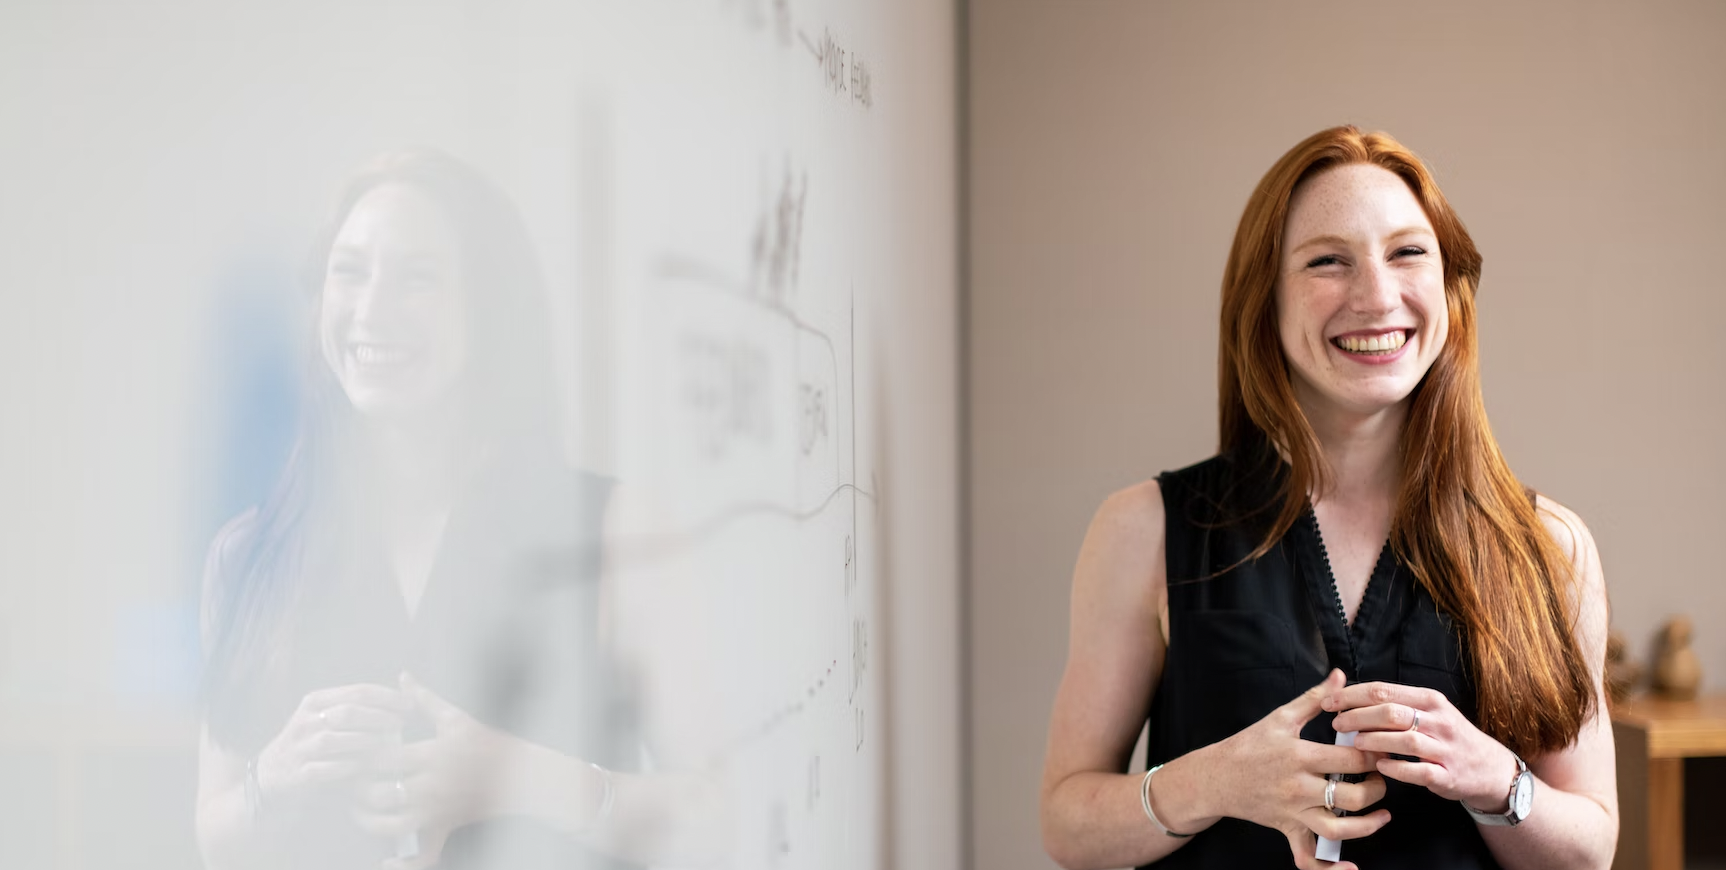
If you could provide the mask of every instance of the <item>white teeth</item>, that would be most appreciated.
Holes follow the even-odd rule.
[[[396,349],[387,349],[367,344],[358,344],[353,347],[353,353],[355,360],[364,365],[392,365],[401,363],[407,360],[409,353]]]
[[[1371,337],[1361,337],[1355,336],[1339,338],[1334,341],[1341,348],[1352,353],[1388,353],[1401,348],[1406,343],[1406,335],[1402,330]]]

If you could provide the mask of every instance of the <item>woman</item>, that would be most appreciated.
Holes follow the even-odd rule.
[[[308,408],[293,456],[268,500],[229,523],[212,545],[205,583],[206,710],[196,822],[207,863],[213,867],[589,866],[593,850],[644,860],[679,847],[665,820],[700,792],[663,779],[613,773],[628,738],[615,715],[622,706],[599,642],[599,540],[610,487],[598,477],[563,470],[551,409],[555,408],[539,281],[526,229],[504,195],[470,168],[435,151],[384,154],[350,182],[309,269],[316,310]]]
[[[1237,231],[1222,285],[1219,456],[1112,495],[1094,517],[1074,573],[1069,659],[1053,714],[1041,796],[1045,847],[1064,867],[1251,867],[1332,865],[1316,856],[1317,836],[1341,842],[1342,867],[1455,868],[1607,868],[1618,830],[1613,750],[1602,688],[1607,603],[1592,537],[1573,512],[1523,488],[1508,468],[1487,426],[1478,374],[1474,301],[1482,258],[1420,159],[1388,136],[1340,126],[1312,136],[1282,157],[1254,190]],[[1150,772],[1123,773],[1148,717]]]

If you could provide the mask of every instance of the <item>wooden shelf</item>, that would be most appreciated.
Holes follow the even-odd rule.
[[[1620,811],[1620,836],[1613,870],[1682,870],[1684,863],[1683,845],[1684,799],[1683,758],[1692,757],[1726,756],[1726,695],[1708,695],[1688,702],[1641,696],[1613,706],[1611,710],[1616,752]]]
[[[1648,736],[1649,758],[1675,758],[1726,755],[1726,694],[1699,697],[1692,701],[1675,701],[1646,696],[1633,698],[1612,710],[1612,722],[1642,729]]]

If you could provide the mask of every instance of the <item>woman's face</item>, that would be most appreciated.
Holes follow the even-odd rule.
[[[467,360],[467,332],[464,326],[465,297],[459,237],[445,210],[425,193],[403,184],[386,184],[367,192],[355,203],[335,236],[327,263],[319,311],[320,351],[354,409],[371,418],[410,414],[432,408],[449,390]]]
[[[1441,351],[1449,329],[1441,254],[1428,217],[1407,184],[1389,170],[1366,163],[1331,168],[1302,182],[1291,199],[1283,240],[1283,255],[1276,292],[1280,336],[1298,398],[1308,413],[1370,415],[1405,401]]]

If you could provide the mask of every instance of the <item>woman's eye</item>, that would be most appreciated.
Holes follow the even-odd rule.
[[[1341,264],[1341,259],[1334,255],[1323,255],[1312,260],[1307,264],[1307,268],[1316,268],[1320,267]]]
[[[1397,250],[1394,256],[1400,257],[1405,256],[1416,256],[1423,255],[1427,252],[1422,248],[1415,246],[1406,246]]]

